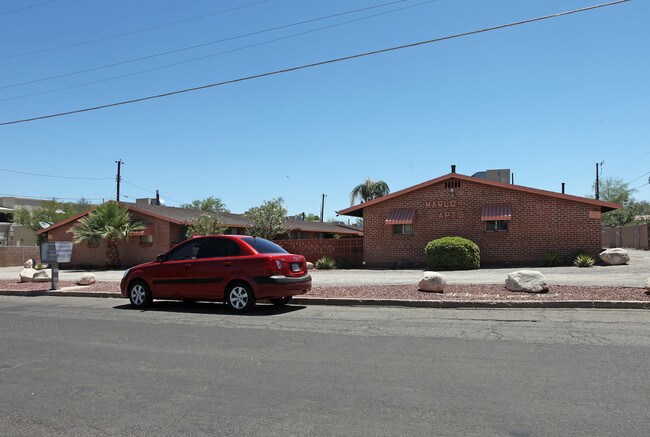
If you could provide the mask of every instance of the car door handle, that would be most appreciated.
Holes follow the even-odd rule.
[[[232,262],[227,261],[229,262],[224,262],[224,266],[231,266],[232,264]]]
[[[191,268],[192,265],[189,263],[188,263],[183,266],[186,268]]]

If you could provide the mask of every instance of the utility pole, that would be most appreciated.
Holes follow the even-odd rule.
[[[160,206],[161,205],[160,200],[159,190],[156,190],[156,205]]]
[[[322,201],[321,208],[320,219],[321,223],[323,222],[324,218],[324,207],[326,194],[322,194]]]
[[[116,197],[118,204],[120,200],[120,193],[121,173],[121,165],[125,163],[123,162],[122,162],[120,158],[118,161],[114,161],[118,164],[117,167],[117,174],[116,178],[117,186],[117,195]]]
[[[595,199],[598,200],[600,196],[599,191],[599,180],[600,172],[602,171],[602,167],[604,163],[604,161],[600,162],[602,163],[596,163],[596,174],[595,193]],[[599,170],[599,165],[600,165],[600,169]]]

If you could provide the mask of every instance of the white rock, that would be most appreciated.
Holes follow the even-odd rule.
[[[46,270],[37,270],[33,275],[33,282],[47,282],[51,281],[51,277]]]
[[[527,270],[521,270],[509,274],[505,282],[505,285],[508,290],[513,291],[533,292],[534,293],[545,292],[549,290],[549,286],[547,281],[543,274],[537,271]]]
[[[96,278],[94,274],[90,273],[83,273],[79,280],[77,281],[77,285],[90,285],[95,283],[96,282]]]
[[[310,262],[308,262],[307,261],[306,266],[308,270],[314,269],[314,264]]]
[[[628,254],[626,250],[621,248],[611,248],[607,249],[599,254],[600,259],[607,265],[622,265],[628,263],[630,259]]]
[[[446,276],[438,272],[428,271],[423,272],[423,277],[419,283],[419,288],[421,291],[436,292],[443,292],[446,284]]]
[[[24,264],[24,268],[27,269],[32,269],[34,265],[34,263],[33,259],[28,259]]]
[[[19,273],[20,281],[21,282],[33,282],[33,277],[36,271],[35,269],[31,268],[25,268]]]
[[[644,286],[646,290],[650,291],[650,277],[645,280]]]

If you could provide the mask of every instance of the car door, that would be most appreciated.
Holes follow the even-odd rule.
[[[198,299],[215,300],[221,300],[224,294],[224,288],[232,276],[231,273],[237,265],[237,260],[240,254],[240,247],[236,242],[227,237],[210,237],[204,239],[197,259],[194,264],[195,288]]]
[[[194,286],[194,267],[201,245],[202,239],[192,239],[181,244],[166,254],[165,258],[154,270],[151,276],[151,281],[153,297],[161,299],[182,299],[191,297],[195,293]]]

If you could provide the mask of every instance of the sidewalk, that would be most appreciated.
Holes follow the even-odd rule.
[[[305,296],[293,298],[295,304],[358,305],[381,305],[449,308],[454,307],[480,307],[503,308],[521,307],[614,308],[637,308],[650,309],[650,296],[643,287],[645,281],[650,275],[650,251],[629,250],[630,264],[621,266],[594,266],[590,268],[564,267],[547,268],[531,267],[502,268],[444,272],[448,285],[443,294],[418,292],[417,285],[422,277],[422,270],[311,270],[313,290]],[[99,297],[119,297],[119,283],[124,271],[92,271],[98,282],[89,287],[76,286],[75,282],[87,271],[77,270],[61,270],[59,274],[60,290],[50,291],[50,283],[16,285],[21,267],[0,267],[0,294],[6,294],[30,296],[43,295]],[[524,269],[542,271],[551,286],[550,293],[534,294],[509,292],[503,287],[508,273]]]

